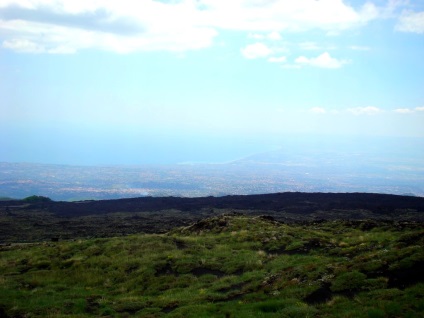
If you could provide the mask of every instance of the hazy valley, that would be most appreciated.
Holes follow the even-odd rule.
[[[46,196],[56,200],[106,199],[146,196],[174,196],[195,197],[212,195],[217,196],[235,194],[256,194],[292,191],[311,192],[359,192],[401,194],[424,196],[424,151],[419,141],[410,142],[403,140],[387,145],[384,138],[380,143],[375,141],[369,145],[358,144],[348,147],[342,143],[336,144],[292,143],[289,147],[255,154],[240,159],[222,163],[189,163],[153,165],[119,165],[85,166],[0,162],[0,197],[23,198],[34,194]]]

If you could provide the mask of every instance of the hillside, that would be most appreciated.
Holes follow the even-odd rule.
[[[327,220],[341,220],[355,222],[362,220],[383,221],[392,224],[424,221],[424,198],[419,197],[364,193],[310,193],[289,192],[281,193],[257,195],[191,198],[169,197],[147,197],[113,200],[69,202],[57,202],[46,200],[36,201],[30,200],[0,201],[0,243],[25,242],[66,239],[102,237],[109,237],[139,233],[163,233],[179,226],[184,226],[201,219],[231,212],[239,212],[250,216],[269,215],[281,222],[290,223],[306,223]]]
[[[359,193],[277,193],[260,195],[190,198],[166,197],[158,198],[150,197],[100,201],[56,202],[44,197],[32,196],[24,200],[0,200],[0,311],[0,318],[47,317],[305,317],[419,317],[424,314],[424,227],[424,198],[417,197]]]
[[[352,223],[335,220],[303,224],[283,224],[270,218],[228,214],[209,218],[173,230],[165,234],[138,234],[119,238],[76,240],[59,242],[2,245],[0,252],[0,317],[236,317],[421,317],[424,313],[424,278],[422,269],[424,265],[424,230],[418,222],[402,226],[380,222],[362,222]]]

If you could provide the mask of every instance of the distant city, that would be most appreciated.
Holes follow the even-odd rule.
[[[240,194],[254,194],[295,191],[304,192],[361,192],[424,196],[424,168],[420,152],[416,156],[384,155],[371,152],[343,152],[307,150],[287,153],[282,149],[253,155],[242,159],[220,164],[194,163],[159,165],[78,166],[28,163],[0,163],[0,197],[13,198],[22,198],[32,195],[43,195],[55,200],[73,201],[77,200],[112,199],[146,196],[180,196],[184,197],[217,196]]]

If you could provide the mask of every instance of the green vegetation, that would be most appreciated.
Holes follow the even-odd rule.
[[[424,283],[422,270],[424,262],[424,231],[421,226],[401,228],[383,223],[373,223],[373,229],[347,226],[343,221],[330,221],[305,225],[287,225],[262,217],[248,217],[240,215],[224,215],[203,220],[192,225],[175,229],[165,234],[141,234],[114,238],[78,239],[70,241],[2,245],[0,252],[0,317],[252,317],[418,317],[424,314]]]
[[[47,202],[51,202],[52,200],[50,198],[43,196],[32,195],[32,196],[27,197],[23,199],[23,201],[33,203]]]
[[[0,196],[0,201],[9,201],[14,199],[9,197],[4,196]]]

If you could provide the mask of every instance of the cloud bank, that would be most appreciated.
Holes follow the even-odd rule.
[[[102,0],[85,1],[79,0],[2,0],[0,4],[0,37],[3,48],[29,53],[72,53],[84,49],[98,49],[122,53],[154,50],[183,51],[200,49],[210,47],[220,32],[227,30],[251,32],[266,32],[268,40],[280,40],[283,32],[300,32],[315,30],[336,34],[346,30],[361,27],[381,16],[381,9],[369,2],[356,8],[341,0],[231,0],[182,0],[170,1],[148,0]],[[420,17],[406,12],[400,23],[399,30],[422,30],[419,23]],[[320,62],[311,60],[312,65]],[[338,65],[334,61],[329,65]]]

